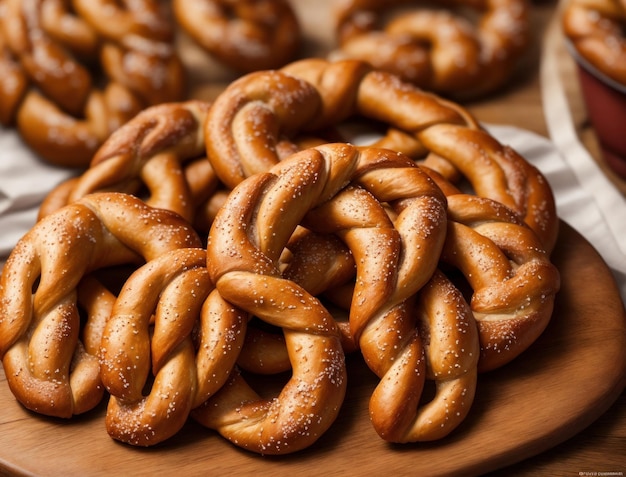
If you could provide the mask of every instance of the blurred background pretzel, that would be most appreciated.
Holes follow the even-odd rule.
[[[626,4],[621,0],[570,0],[564,3],[562,19],[562,26],[564,34],[576,51],[602,73],[622,85],[626,85],[626,36],[624,30],[626,23]]]
[[[426,2],[406,0],[336,0],[335,5],[335,34],[339,46],[331,58],[353,58],[365,60],[378,69],[391,72],[420,87],[457,100],[475,99],[502,88],[514,74],[522,56],[529,49],[530,37],[529,3],[525,0],[449,0],[437,2]]]
[[[173,51],[173,26],[158,1],[124,2],[101,1],[89,2],[58,0],[1,0],[0,7],[1,34],[0,49],[3,58],[0,62],[18,78],[17,88],[7,84],[1,89],[3,108],[3,125],[16,126],[26,143],[42,158],[54,164],[71,167],[85,167],[95,151],[108,135],[148,105],[158,102],[180,100],[183,94],[184,76],[182,65]],[[104,25],[110,25],[113,32],[103,31]]]
[[[223,64],[237,72],[243,73],[280,67],[293,60],[301,44],[302,34],[298,19],[288,0],[174,0],[173,7],[176,19],[181,28],[202,48]]]
[[[77,303],[77,288],[82,278],[95,270],[124,263],[137,265],[172,249],[201,246],[201,241],[191,226],[177,214],[161,209],[152,208],[133,196],[119,193],[93,194],[63,208],[39,222],[19,241],[4,265],[0,286],[0,353],[9,385],[16,398],[27,408],[42,414],[65,418],[90,410],[100,402],[103,392],[98,357],[88,353],[79,339],[82,325]],[[89,338],[92,343],[99,341],[97,336]]]

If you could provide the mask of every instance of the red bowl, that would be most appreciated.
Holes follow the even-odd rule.
[[[583,97],[589,118],[597,136],[603,157],[609,167],[621,177],[626,179],[626,86],[614,81],[598,70],[581,56],[569,43],[568,46],[569,50],[576,63]]]

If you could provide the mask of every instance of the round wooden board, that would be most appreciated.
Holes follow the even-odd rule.
[[[356,356],[348,359],[350,383],[348,394],[338,420],[316,444],[300,453],[281,457],[265,457],[239,450],[214,433],[191,422],[171,440],[153,448],[132,448],[109,439],[104,427],[104,406],[88,415],[67,421],[46,418],[30,413],[17,404],[9,390],[4,373],[0,371],[0,474],[84,476],[113,475],[218,475],[247,474],[266,475],[290,473],[379,475],[388,471],[398,475],[476,475],[509,465],[544,451],[576,434],[602,414],[616,399],[626,384],[626,313],[611,272],[591,245],[567,224],[563,224],[553,259],[562,273],[562,284],[552,322],[538,341],[516,361],[499,370],[480,377],[475,403],[467,420],[449,438],[430,444],[388,445],[376,435],[367,418],[368,397],[378,381]]]

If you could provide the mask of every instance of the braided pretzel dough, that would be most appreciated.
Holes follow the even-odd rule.
[[[474,98],[495,91],[506,83],[529,44],[529,6],[527,0],[453,0],[442,2],[435,7],[406,0],[385,1],[377,0],[345,0],[336,3],[336,34],[340,47],[336,57],[364,59],[378,69],[391,72],[418,86],[445,96],[461,99]],[[390,19],[382,19],[392,8],[405,5]],[[462,9],[468,9],[481,18],[472,22],[472,16]]]
[[[462,194],[448,196],[449,227],[441,260],[458,268],[465,277],[472,289],[471,306],[478,325],[481,342],[481,354],[479,362],[479,371],[484,372],[503,366],[527,349],[545,329],[552,315],[555,296],[559,289],[560,279],[559,274],[536,235],[513,213],[501,204],[491,200]]]
[[[0,353],[9,385],[16,398],[27,408],[40,413],[60,417],[67,417],[90,410],[101,400],[102,392],[98,359],[86,352],[79,339],[80,318],[76,303],[76,287],[83,276],[93,270],[122,263],[133,263],[154,258],[169,250],[186,247],[199,247],[201,242],[194,230],[177,215],[165,210],[152,208],[132,196],[116,193],[103,193],[91,195],[63,208],[39,222],[20,240],[8,258],[3,270],[0,286]]]
[[[175,0],[173,4],[175,15],[182,28],[203,48],[227,66],[239,72],[246,72],[277,68],[292,60],[300,45],[300,27],[294,11],[286,0]]]
[[[218,181],[204,154],[205,150],[203,128],[203,123],[210,104],[200,101],[192,100],[184,102],[164,104],[150,107],[144,110],[111,135],[94,155],[90,167],[79,176],[62,183],[47,196],[39,210],[40,218],[52,212],[61,204],[72,203],[91,193],[106,191],[115,191],[138,195],[150,206],[168,209],[193,222],[200,207],[218,187]],[[142,195],[147,188],[147,197]]]
[[[282,276],[298,284],[313,296],[319,297],[325,292],[342,286],[354,279],[355,271],[354,259],[350,251],[340,239],[333,235],[316,233],[299,226],[290,239],[280,260],[283,269]],[[244,370],[259,374],[276,374],[292,369],[282,333],[276,328],[272,329],[262,322],[260,326],[255,326],[255,319],[248,326],[244,345],[236,363]],[[355,351],[354,341],[351,336],[346,312],[340,317],[341,309],[330,310],[342,334],[342,347],[346,353]]]
[[[0,61],[18,81],[16,89],[9,85],[3,88],[1,99],[8,105],[3,107],[2,120],[5,125],[15,124],[28,145],[44,159],[58,165],[73,167],[85,167],[95,151],[108,135],[135,115],[147,104],[179,99],[182,95],[183,79],[182,66],[159,30],[169,24],[165,16],[151,15],[151,21],[140,30],[126,31],[127,35],[116,39],[124,46],[111,43],[111,37],[103,40],[98,27],[104,25],[102,20],[117,2],[84,2],[92,8],[81,8],[82,2],[75,2],[77,8],[93,15],[93,7],[101,7],[103,12],[90,22],[74,11],[62,0],[2,0],[0,7],[1,35]],[[85,64],[93,64],[100,54],[107,73],[107,82],[102,88],[100,78],[95,78]],[[154,10],[156,3],[146,0],[140,3],[130,2],[140,7],[139,11],[132,11],[131,15],[142,19],[150,9]],[[112,55],[104,53],[112,49],[118,52],[115,61],[109,59]],[[165,69],[160,75],[159,68]]]
[[[602,73],[621,84],[626,86],[626,40],[624,32],[626,21],[626,3],[621,0],[570,0],[565,5],[562,16],[562,23],[565,36],[571,41],[573,46],[578,53]]]
[[[222,300],[210,280],[206,268],[206,252],[202,249],[179,249],[162,255],[144,265],[128,278],[116,301],[102,336],[102,382],[111,396],[107,409],[106,424],[109,435],[118,440],[135,445],[146,446],[157,444],[177,433],[187,420],[190,410],[202,403],[223,385],[234,365],[245,334],[246,318],[242,312]],[[152,368],[154,379],[150,392],[143,395]],[[200,339],[194,345],[193,334],[197,329]]]
[[[201,407],[193,411],[194,418],[207,427],[215,429],[236,445],[262,454],[281,454],[294,452],[310,445],[334,422],[343,400],[346,388],[346,369],[339,334],[332,317],[319,301],[296,284],[281,277],[277,261],[288,239],[309,206],[335,191],[343,182],[340,178],[327,186],[324,160],[319,160],[313,165],[306,164],[280,176],[268,173],[256,175],[243,182],[232,192],[213,223],[207,247],[209,273],[223,298],[246,311],[283,329],[293,372],[292,376],[278,396],[270,400],[261,399],[238,373],[233,374],[224,387]]]
[[[218,215],[209,235],[208,264],[218,290],[227,300],[283,328],[294,371],[298,372],[302,364],[294,363],[293,345],[290,341],[296,320],[290,316],[301,313],[299,301],[310,306],[309,293],[294,282],[281,277],[277,262],[297,222],[320,233],[335,233],[349,246],[357,266],[357,279],[350,314],[350,339],[359,343],[368,364],[381,378],[380,392],[372,398],[374,403],[387,397],[391,386],[399,402],[404,402],[409,394],[415,407],[406,410],[406,414],[416,413],[415,388],[425,376],[417,371],[422,357],[419,338],[404,302],[426,283],[436,267],[445,229],[445,198],[426,175],[408,158],[388,150],[371,148],[361,149],[345,144],[334,144],[305,150],[274,166],[269,173],[258,173],[237,186]],[[204,425],[217,429],[228,438],[245,447],[256,446],[251,441],[258,431],[263,434],[263,443],[257,451],[268,452],[267,446],[276,439],[276,434],[265,427],[265,415],[257,415],[252,425],[246,420],[247,412],[238,407],[236,413],[231,410],[239,401],[254,400],[254,408],[260,407],[253,392],[237,376],[195,415]],[[399,409],[373,404],[379,422],[397,421]],[[394,227],[380,201],[392,204],[398,216]],[[280,443],[294,450],[290,432],[289,439],[281,434]],[[280,321],[280,310],[288,311],[290,317],[286,324]],[[288,290],[299,297],[296,303],[279,290]],[[390,334],[397,337],[396,346],[385,347]],[[395,439],[382,427],[377,429],[386,438]],[[381,347],[394,354],[381,357]],[[325,361],[314,351],[315,363]],[[378,335],[369,332],[373,329],[386,330]],[[284,451],[272,443],[274,453]],[[261,418],[264,425],[256,425]],[[242,294],[242,290],[255,292]]]
[[[360,116],[389,126],[389,132],[370,146],[383,147],[407,153],[451,181],[467,178],[476,194],[502,202],[517,213],[540,236],[545,248],[551,252],[558,234],[558,221],[552,190],[540,171],[509,147],[502,145],[481,128],[469,112],[460,106],[420,90],[389,73],[373,70],[363,62],[354,60],[331,62],[320,59],[308,59],[289,64],[281,70],[251,73],[233,82],[215,100],[208,114],[205,124],[207,155],[221,181],[229,187],[233,187],[249,174],[266,170],[279,161],[278,146],[302,131],[321,130],[355,116]]]

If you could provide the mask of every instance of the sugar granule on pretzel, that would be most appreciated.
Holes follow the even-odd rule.
[[[378,0],[342,0],[335,3],[335,32],[339,48],[331,56],[337,58],[354,58],[366,61],[378,69],[391,72],[420,87],[456,99],[471,99],[491,93],[504,86],[530,45],[530,30],[529,5],[526,0],[483,0],[473,1],[457,0],[425,5],[407,0],[384,1]]]
[[[277,68],[282,66],[293,59],[301,43],[301,31],[299,22],[293,9],[287,0],[175,0],[173,4],[174,12],[179,25],[195,42],[221,62],[236,71],[245,73],[253,71]]]
[[[223,385],[235,363],[245,335],[246,315],[225,301],[215,292],[206,269],[206,254],[204,249],[176,249],[150,261],[133,273],[125,283],[116,300],[102,334],[101,353],[102,382],[111,396],[107,408],[106,425],[109,435],[117,440],[139,446],[151,446],[163,441],[177,433],[186,422],[191,410],[201,404]],[[149,391],[146,384],[153,379]],[[200,335],[197,344],[194,334]]]
[[[235,184],[251,172],[263,170],[281,160],[277,147],[300,132],[323,129],[357,116],[385,125],[387,132],[369,146],[384,147],[407,153],[415,160],[437,171],[447,179],[458,184],[462,180],[470,182],[475,194],[503,202],[521,216],[540,237],[546,249],[552,251],[558,232],[558,219],[551,187],[539,170],[511,148],[501,144],[484,130],[467,110],[459,105],[423,91],[392,74],[375,70],[357,59],[332,62],[321,59],[308,59],[291,63],[280,70],[251,73],[234,82],[215,100],[206,120],[207,155],[224,184]]]
[[[81,319],[77,303],[77,287],[82,277],[97,269],[124,263],[136,264],[156,257],[169,250],[186,247],[198,247],[202,244],[196,233],[184,219],[169,211],[152,208],[133,196],[117,193],[93,194],[63,208],[39,222],[20,240],[8,258],[3,270],[0,285],[0,353],[9,386],[16,398],[27,408],[42,414],[66,418],[90,410],[101,400],[103,390],[97,357],[85,352],[80,339]]]

